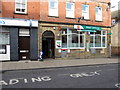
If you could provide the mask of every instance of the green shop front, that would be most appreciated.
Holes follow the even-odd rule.
[[[59,56],[59,57],[64,58],[93,58],[110,57],[110,36],[107,34],[110,33],[110,29],[105,27],[92,26],[82,25],[73,25],[73,27],[61,27],[60,34],[61,32],[61,36],[60,40],[56,40],[56,46],[57,52]],[[59,44],[58,46],[60,47],[57,47],[57,45],[58,43]]]
[[[38,31],[39,39],[38,37],[39,43],[38,49],[39,53],[42,49],[44,56],[43,54],[43,58],[65,58],[63,59],[72,58],[79,58],[77,59],[84,58],[96,58],[110,57],[110,51],[111,35],[108,34],[111,33],[110,28],[108,27],[95,26],[83,25],[64,24],[54,23],[41,23],[43,22],[39,23],[39,33]]]

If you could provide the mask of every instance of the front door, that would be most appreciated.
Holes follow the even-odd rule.
[[[18,45],[18,48],[19,60],[23,60],[30,59],[30,33],[29,29],[24,28],[20,28],[19,31]]]
[[[26,60],[30,59],[30,37],[28,36],[19,36],[19,60],[25,60],[28,59]]]
[[[55,57],[54,54],[54,49],[55,47],[54,43],[55,45],[54,40],[54,34],[52,32],[48,31],[44,33],[42,39],[42,48],[43,54],[43,58],[54,58]]]

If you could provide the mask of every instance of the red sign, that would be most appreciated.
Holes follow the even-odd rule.
[[[59,32],[61,29],[61,27],[59,25],[58,28]]]

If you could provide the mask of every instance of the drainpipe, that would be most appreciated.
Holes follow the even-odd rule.
[[[112,51],[111,47],[111,43],[109,46],[110,58],[111,56]]]
[[[32,19],[28,20],[30,21],[30,25],[29,25],[31,30],[32,26]]]
[[[29,20],[29,26],[30,26],[30,29],[29,32],[31,32],[32,29],[32,19]],[[31,59],[31,54],[30,54],[30,59]],[[30,38],[31,38],[31,35],[30,35]],[[29,54],[31,50],[29,51]],[[30,34],[31,34],[31,33]],[[30,45],[31,46],[31,45]]]

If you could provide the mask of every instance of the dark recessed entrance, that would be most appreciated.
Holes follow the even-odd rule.
[[[30,59],[30,37],[26,36],[28,37],[23,36],[21,37],[19,37],[19,50],[18,48],[19,52],[19,60],[23,60]]]
[[[55,54],[54,49],[55,51],[55,45],[54,36],[53,32],[49,31],[45,31],[42,36],[42,48],[43,54],[43,58],[55,58]]]
[[[19,32],[18,44],[18,48],[19,60],[26,60],[30,59],[30,34],[29,29],[20,29]]]

